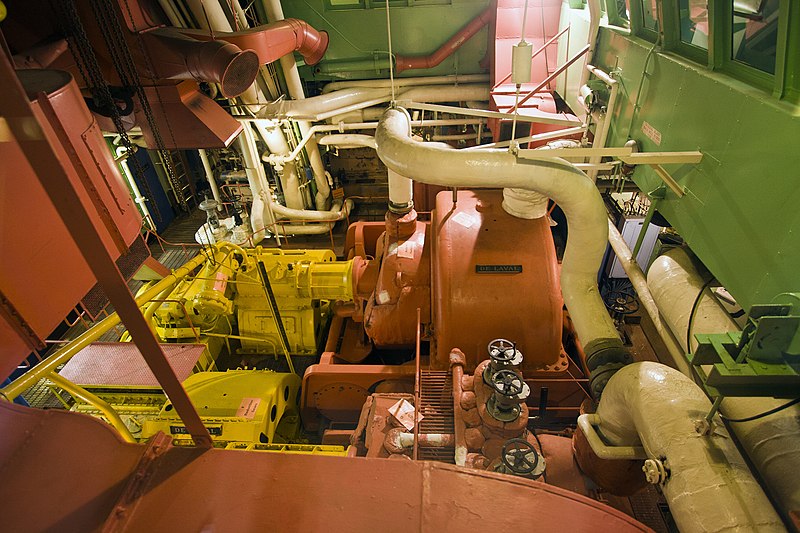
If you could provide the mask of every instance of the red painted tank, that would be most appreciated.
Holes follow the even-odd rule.
[[[3,297],[3,308],[7,310],[13,305],[14,319],[0,325],[0,344],[3,348],[0,377],[6,377],[35,345],[36,338],[44,339],[91,288],[96,281],[16,141],[0,143],[0,159],[3,163],[0,173],[0,241],[4,245],[0,257],[0,293]],[[53,146],[112,257],[119,258],[139,236],[141,219],[95,120],[87,108],[77,84],[67,72],[48,70],[23,70],[18,74],[31,101],[44,135]],[[31,134],[35,136],[36,124],[30,124]]]
[[[450,191],[438,194],[432,219],[433,245],[433,287],[435,346],[432,366],[443,370],[448,368],[450,350],[458,346],[467,356],[466,371],[472,371],[487,355],[487,345],[491,340],[501,337],[515,342],[524,355],[523,372],[527,374],[543,370],[557,362],[561,355],[562,311],[563,303],[559,286],[559,272],[555,248],[547,219],[527,220],[515,218],[502,209],[502,192],[498,190],[459,191],[457,204],[453,204]]]

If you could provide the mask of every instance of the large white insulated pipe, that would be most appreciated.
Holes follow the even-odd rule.
[[[681,533],[733,531],[785,532],[783,524],[723,427],[718,427],[711,435],[702,436],[695,429],[695,423],[709,412],[711,404],[703,391],[682,373],[659,363],[637,362],[620,369],[607,383],[596,413],[601,434],[613,446],[643,446],[648,457],[659,460],[669,471],[668,478],[662,484],[662,490]]]
[[[280,178],[286,204],[289,209],[298,210],[302,210],[305,208],[300,187],[300,182],[297,171],[297,166],[294,160],[286,160],[280,165],[276,165],[276,170]],[[254,123],[261,136],[271,153],[281,156],[287,156],[291,151],[285,136],[278,123],[266,124],[260,121]]]
[[[256,153],[254,134],[246,123],[245,127],[238,140],[242,152],[249,184],[253,195],[253,202],[251,207],[250,220],[252,226],[254,243],[258,243],[264,236],[267,230],[278,236],[285,235],[307,235],[322,234],[330,231],[331,225],[326,223],[316,224],[284,224],[277,220],[275,208],[284,209],[283,214],[299,219],[306,216],[317,216],[324,218],[320,222],[334,222],[344,217],[353,204],[345,204],[347,211],[343,213],[341,204],[334,205],[330,213],[324,212],[317,215],[315,211],[293,211],[275,202],[272,197],[264,168]],[[325,216],[330,216],[332,220],[324,220]]]
[[[489,75],[485,74],[471,74],[467,75],[453,75],[422,77],[398,78],[394,80],[394,87],[400,87],[430,85],[454,85],[468,83],[485,83],[489,81]],[[337,81],[326,84],[322,90],[322,94],[326,94],[336,90],[357,87],[371,88],[384,87],[391,87],[392,80],[383,78],[381,79],[353,80],[345,81]]]
[[[317,209],[325,209],[330,198],[330,186],[316,141],[312,135],[306,147],[306,151],[318,191],[316,204]],[[282,70],[289,94],[295,100],[301,100],[306,99],[303,86],[293,54],[288,54],[281,57],[279,61]],[[276,22],[285,19],[280,0],[265,0],[263,4],[269,21]],[[308,121],[297,121],[301,133],[305,138],[312,126]]]
[[[407,112],[397,109],[388,109],[375,131],[379,158],[394,172],[420,182],[451,187],[476,187],[513,188],[534,191],[553,199],[561,207],[567,218],[570,231],[561,269],[561,286],[564,299],[587,355],[587,362],[592,373],[592,388],[596,395],[613,372],[629,360],[615,327],[600,296],[596,279],[607,241],[608,231],[606,210],[598,190],[585,174],[570,163],[560,159],[546,160],[519,159],[508,152],[481,152],[456,150],[444,143],[420,143],[411,139],[411,122]]]
[[[343,89],[302,100],[283,100],[264,106],[259,116],[263,118],[301,118],[313,120],[323,120],[327,118],[387,102],[391,100],[392,93],[391,88],[362,88],[356,87]],[[470,84],[468,85],[439,85],[407,88],[397,94],[395,98],[429,103],[471,101],[486,101],[489,97],[489,87],[484,84]]]
[[[655,301],[664,319],[683,349],[687,349],[686,340],[693,303],[698,302],[692,322],[692,333],[722,333],[737,331],[738,327],[714,296],[707,289],[698,300],[699,293],[710,276],[701,274],[696,261],[683,248],[673,248],[657,258],[648,270],[647,281]],[[788,513],[800,511],[800,484],[796,475],[800,470],[800,405],[796,405],[765,417],[749,422],[731,423],[730,426],[753,465],[760,474],[782,508]],[[785,403],[786,399],[729,397],[724,399],[720,407],[720,412],[728,418],[740,419],[771,410]],[[692,335],[692,351],[698,345]]]

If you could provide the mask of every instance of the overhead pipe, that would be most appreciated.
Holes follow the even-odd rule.
[[[223,34],[232,32],[232,28],[228,19],[221,5],[218,1],[188,0],[186,3],[191,14],[197,22],[198,26],[203,30],[197,33],[201,34],[208,32],[215,34]],[[252,83],[240,96],[246,105],[255,106],[264,102],[259,96],[260,92],[256,84]],[[186,28],[178,28],[177,31],[193,31]],[[258,109],[254,107],[250,110],[255,111]]]
[[[181,33],[176,28],[161,28],[144,33],[142,38],[150,56],[155,58],[150,67],[152,77],[159,79],[194,79],[219,84],[222,95],[227,98],[233,98],[245,92],[253,85],[259,69],[259,57],[251,50],[220,40],[198,40]]]
[[[235,45],[243,49],[251,50],[256,53],[261,64],[271,63],[288,54],[295,52],[300,53],[307,64],[312,65],[318,63],[326,52],[329,40],[327,32],[314,29],[307,22],[297,19],[285,19],[280,21],[239,31],[228,31],[221,33],[207,33],[201,30],[181,29],[180,33],[197,40],[221,40]]]
[[[215,178],[205,149],[199,149],[198,153],[202,163],[207,180],[211,189],[214,200],[217,202],[217,210],[222,212],[222,201],[218,186]]]
[[[448,57],[450,56],[486,25],[493,20],[495,13],[495,7],[494,2],[490,2],[488,7],[479,14],[457,32],[433,53],[425,56],[407,56],[399,54],[395,54],[395,72],[400,73],[407,70],[422,69],[429,69],[439,65]]]
[[[487,74],[468,74],[466,75],[451,75],[420,77],[400,78],[394,79],[394,87],[398,87],[432,85],[455,85],[471,83],[488,83],[491,77]],[[326,94],[338,90],[349,88],[374,88],[391,87],[392,80],[382,78],[380,79],[350,80],[346,81],[336,81],[328,83],[323,87],[321,93]]]
[[[285,201],[287,207],[294,210],[302,210],[306,207],[303,201],[296,162],[292,160],[288,160],[274,165],[280,179]],[[271,153],[280,156],[287,156],[291,151],[284,133],[277,122],[270,123],[258,122],[255,126]]]
[[[552,199],[561,207],[567,218],[570,231],[562,265],[561,282],[563,297],[587,356],[593,394],[598,395],[610,376],[630,360],[600,296],[596,279],[607,241],[607,217],[604,204],[597,189],[584,173],[562,159],[542,160],[518,159],[511,153],[460,151],[442,143],[419,143],[411,140],[411,121],[406,110],[389,109],[380,122],[376,134],[379,157],[389,169],[423,183],[453,187],[501,187],[534,191]]]
[[[313,174],[318,193],[322,200],[317,202],[317,209],[325,209],[330,199],[330,188],[332,184],[329,175],[326,171],[317,145],[312,135],[305,149]],[[302,100],[306,98],[303,86],[293,54],[288,54],[280,58],[280,65],[284,75],[284,79],[290,96],[295,100]],[[273,22],[285,20],[280,0],[265,0],[263,3],[269,20]],[[309,122],[300,120],[297,124],[302,136],[306,137],[312,126]]]
[[[339,61],[326,61],[316,67],[315,72],[322,74],[331,74],[356,71],[372,71],[389,70],[392,66],[397,74],[407,70],[422,69],[429,69],[439,65],[456,51],[494,18],[493,2],[489,6],[449,39],[433,53],[425,56],[408,56],[400,54],[394,54],[394,63],[390,57],[378,57],[377,54],[370,58]]]
[[[651,362],[636,362],[621,369],[607,382],[597,409],[595,422],[605,441],[613,446],[632,447],[643,446],[652,468],[658,472],[652,480],[659,483],[678,527],[682,533],[718,531],[786,531],[782,522],[723,427],[706,436],[698,434],[695,423],[711,410],[711,403],[702,390],[683,374],[662,364]]]
[[[290,101],[281,100],[266,105],[259,114],[259,118],[307,118],[313,120],[319,120],[340,114],[390,101],[392,94],[391,88],[355,88],[344,89],[310,98]],[[487,101],[489,97],[488,84],[470,84],[468,85],[444,86],[444,85],[408,88],[398,93],[396,98],[425,102],[452,102],[476,100]]]
[[[738,331],[738,327],[716,298],[707,290],[701,291],[711,275],[702,275],[695,259],[683,248],[673,248],[657,258],[648,270],[647,281],[662,317],[684,351],[691,349],[686,343],[690,320],[692,332],[711,334]],[[745,453],[786,515],[800,512],[800,485],[797,481],[797,474],[800,470],[800,406],[796,405],[765,417],[748,422],[731,423],[729,427],[736,437]],[[771,410],[784,404],[786,400],[752,397],[725,397],[720,406],[720,412],[728,418],[740,419]],[[696,340],[692,338],[691,350],[696,349]],[[692,307],[696,308],[692,319]]]

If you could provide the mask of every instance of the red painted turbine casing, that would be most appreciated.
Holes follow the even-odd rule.
[[[450,191],[438,193],[431,223],[433,230],[433,300],[435,346],[432,350],[432,367],[438,370],[449,369],[451,349],[458,348],[466,355],[465,371],[472,372],[481,361],[487,358],[487,344],[495,338],[504,338],[515,342],[525,358],[521,369],[526,376],[557,362],[561,354],[562,316],[563,301],[560,292],[558,263],[550,227],[546,217],[530,220],[515,218],[502,209],[502,192],[498,190],[458,191],[458,202],[454,205]]]

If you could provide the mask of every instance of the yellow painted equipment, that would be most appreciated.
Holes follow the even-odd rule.
[[[296,400],[301,382],[300,377],[295,374],[253,370],[230,370],[226,372],[204,372],[193,374],[184,381],[184,387],[214,440],[220,442],[272,443],[290,440],[296,437],[300,421]],[[171,435],[176,440],[192,441],[182,422],[170,403],[165,403],[158,416],[144,420],[141,438],[147,438],[160,431]]]
[[[334,456],[347,456],[350,447],[346,447],[335,445],[295,444],[270,444],[236,443],[230,443],[224,448],[239,450],[268,452],[273,453],[304,454]]]
[[[353,296],[352,261],[338,261],[331,250],[290,250],[257,248],[248,251],[251,260],[258,261],[264,265],[278,305],[278,310],[288,338],[290,355],[316,355],[328,309],[328,300],[351,300]],[[282,355],[279,330],[265,295],[265,289],[259,278],[255,268],[237,275],[237,294],[235,300],[242,353]]]

